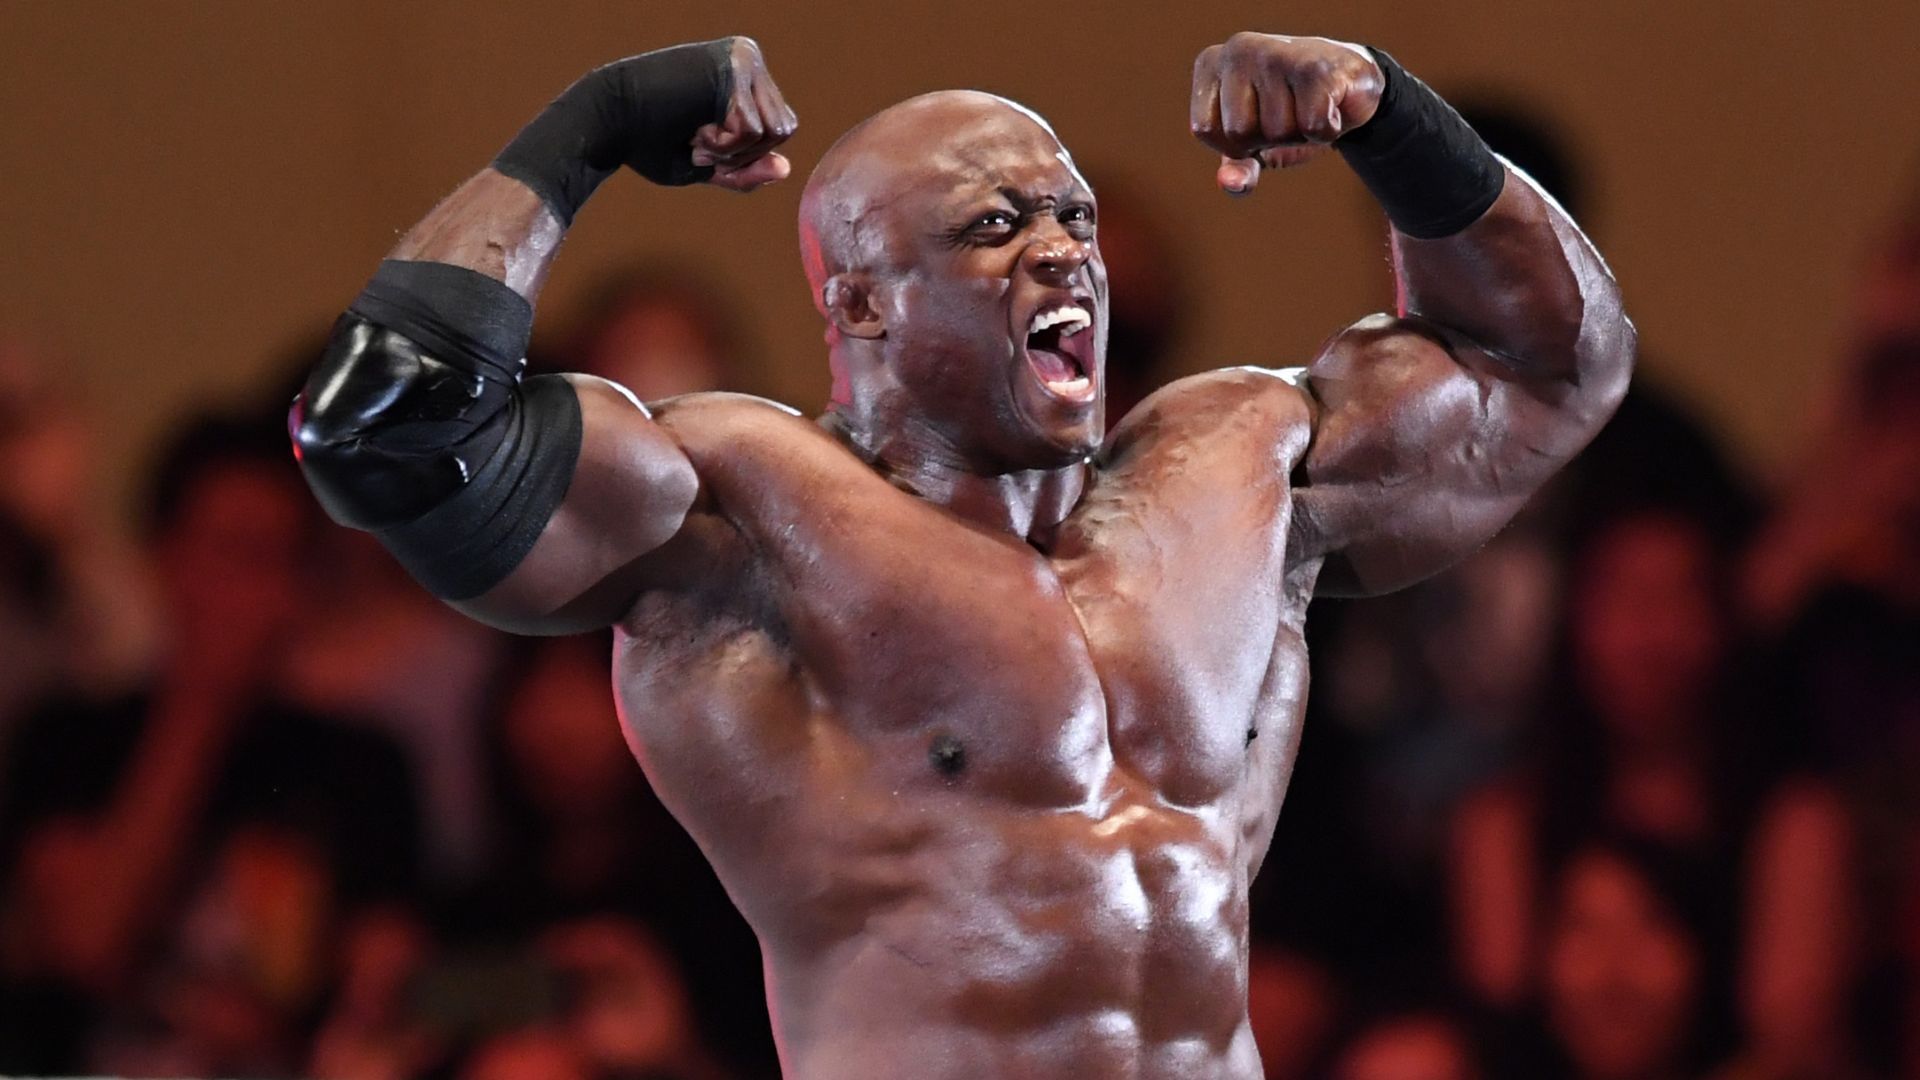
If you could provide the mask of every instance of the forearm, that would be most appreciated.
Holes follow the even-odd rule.
[[[1611,273],[1576,225],[1522,175],[1506,167],[1452,109],[1383,53],[1373,52],[1387,83],[1373,119],[1335,144],[1380,201],[1391,219],[1399,314],[1420,317],[1457,332],[1520,373],[1583,384],[1624,372],[1631,359],[1630,334]]]
[[[86,831],[77,879],[85,885],[51,901],[43,909],[56,926],[46,936],[55,961],[66,977],[105,990],[126,974],[126,965],[174,885],[172,875],[185,864],[186,846],[202,815],[239,711],[232,701],[192,691],[165,693],[155,701],[149,727],[113,800]]]
[[[471,177],[404,234],[387,256],[391,260],[441,262],[480,273],[501,282],[530,303],[535,302],[567,229],[555,211],[526,184],[489,167]]]
[[[1510,172],[1504,189],[1489,211],[1462,231],[1444,238],[1418,239],[1394,230],[1393,251],[1400,314],[1423,318],[1459,333],[1518,373],[1591,388],[1625,380],[1633,359],[1633,332],[1623,313],[1617,282],[1579,228],[1519,174]]]

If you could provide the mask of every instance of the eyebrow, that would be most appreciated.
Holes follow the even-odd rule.
[[[1048,202],[1063,203],[1079,198],[1091,199],[1091,192],[1077,181],[1072,183],[1062,192],[1047,192],[1034,195],[1023,189],[1009,185],[1001,185],[996,189],[997,193],[1015,205],[1024,209]]]

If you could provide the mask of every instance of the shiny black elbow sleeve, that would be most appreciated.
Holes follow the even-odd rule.
[[[532,310],[525,300],[492,278],[446,264],[389,261],[337,324],[319,363],[293,407],[288,423],[301,468],[318,499],[335,521],[375,533],[420,583],[445,600],[471,599],[499,583],[523,560],[566,493],[581,444],[581,410],[571,385],[554,375],[521,380]]]

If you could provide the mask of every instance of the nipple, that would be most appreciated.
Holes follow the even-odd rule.
[[[942,734],[934,737],[929,748],[929,759],[935,771],[948,778],[956,777],[965,767],[965,751],[959,740],[950,734]]]

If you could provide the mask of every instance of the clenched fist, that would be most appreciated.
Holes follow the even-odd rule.
[[[1223,155],[1216,177],[1222,188],[1235,195],[1252,190],[1263,167],[1290,167],[1312,158],[1341,135],[1366,123],[1374,114],[1385,86],[1384,74],[1370,55],[1359,46],[1325,39],[1242,32],[1201,52],[1195,63],[1191,101],[1191,128],[1202,142]]]
[[[766,62],[757,44],[750,37],[732,37],[729,55],[733,91],[725,114],[719,121],[702,126],[692,140],[691,162],[698,167],[713,166],[709,184],[745,192],[766,183],[786,178],[792,170],[786,157],[771,150],[791,137],[797,128],[797,119],[768,72]]]
[[[758,45],[748,37],[734,37],[673,46],[619,60],[588,72],[554,99],[494,160],[494,169],[526,184],[542,198],[565,226],[603,180],[624,166],[657,184],[677,186],[701,181],[742,192],[788,176],[790,163],[772,150],[792,135],[798,121],[769,76]]]

